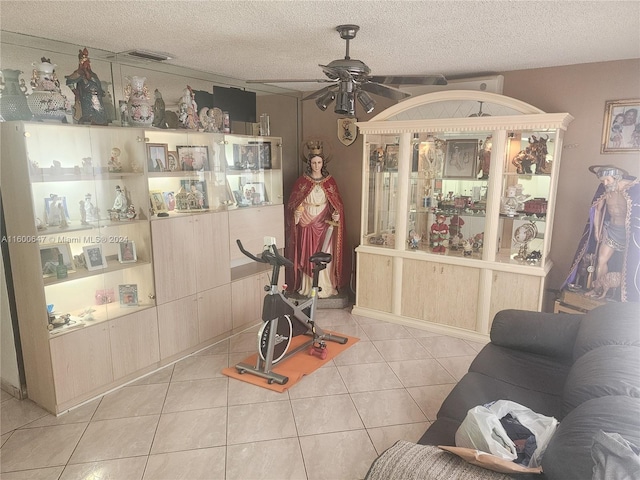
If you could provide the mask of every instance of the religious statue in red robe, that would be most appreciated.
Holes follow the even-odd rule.
[[[343,265],[343,253],[345,237],[344,230],[344,206],[335,180],[327,171],[324,158],[320,147],[310,149],[305,173],[296,180],[286,206],[287,256],[294,264],[294,269],[287,269],[287,282],[289,291],[309,296],[312,284],[312,265],[308,257],[319,251],[332,254],[332,261],[320,272],[319,285],[322,289],[317,296],[324,298],[338,294],[339,289],[344,286]]]

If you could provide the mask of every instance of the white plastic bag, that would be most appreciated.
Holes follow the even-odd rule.
[[[485,452],[490,453],[506,460],[515,460],[517,456],[515,444],[511,440],[499,420],[509,414],[517,420],[534,434],[536,441],[536,448],[529,463],[529,467],[539,467],[542,456],[558,424],[555,418],[538,414],[526,407],[514,402],[506,400],[498,400],[488,407],[478,406],[469,410],[464,420],[457,431],[455,437],[456,446],[476,449]]]

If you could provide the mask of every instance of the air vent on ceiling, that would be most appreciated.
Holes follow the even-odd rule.
[[[143,59],[155,61],[164,61],[172,59],[172,57],[166,54],[158,52],[153,52],[145,50],[130,50],[132,51],[123,52],[123,54],[129,56],[138,58]]]

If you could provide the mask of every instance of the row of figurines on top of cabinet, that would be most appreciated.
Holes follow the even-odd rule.
[[[426,178],[472,178],[485,179],[489,178],[489,172],[493,137],[489,136],[484,140],[469,139],[442,140],[434,137],[427,141],[416,142],[412,149],[412,172],[422,172]],[[509,162],[517,174],[549,174],[552,168],[550,155],[547,146],[549,135],[544,136],[531,134],[527,139],[528,145],[517,153]],[[397,170],[398,164],[399,144],[388,144],[383,147],[372,143],[370,147],[369,159],[371,171],[381,172],[387,170]]]
[[[120,122],[116,118],[115,105],[107,82],[102,82],[92,68],[88,49],[79,49],[77,70],[66,76],[62,85],[55,72],[56,65],[48,58],[41,57],[40,62],[33,62],[34,69],[30,83],[32,90],[29,96],[26,81],[20,78],[22,70],[6,68],[1,69],[3,94],[0,100],[0,117],[3,121],[24,120],[37,120],[99,125],[128,125],[163,128],[180,128],[198,131],[231,133],[231,119],[228,111],[223,111],[215,106],[199,108],[196,102],[196,93],[189,85],[185,85],[181,98],[177,99],[178,111],[167,111],[160,91],[155,89],[152,104],[145,76],[126,76],[127,84],[124,90],[124,99],[119,102]],[[270,135],[269,115],[263,113],[255,127],[260,135]]]

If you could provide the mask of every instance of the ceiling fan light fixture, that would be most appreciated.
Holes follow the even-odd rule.
[[[317,98],[315,102],[319,109],[323,111],[325,111],[332,102],[334,101],[335,97],[335,92],[331,91],[329,91],[324,94],[318,98]]]
[[[353,83],[349,81],[344,81],[340,83],[339,90],[336,97],[336,104],[334,112],[341,115],[355,116],[355,97],[353,89]]]
[[[357,97],[359,102],[362,106],[367,114],[371,113],[374,110],[376,103],[367,92],[363,91],[359,91]]]

